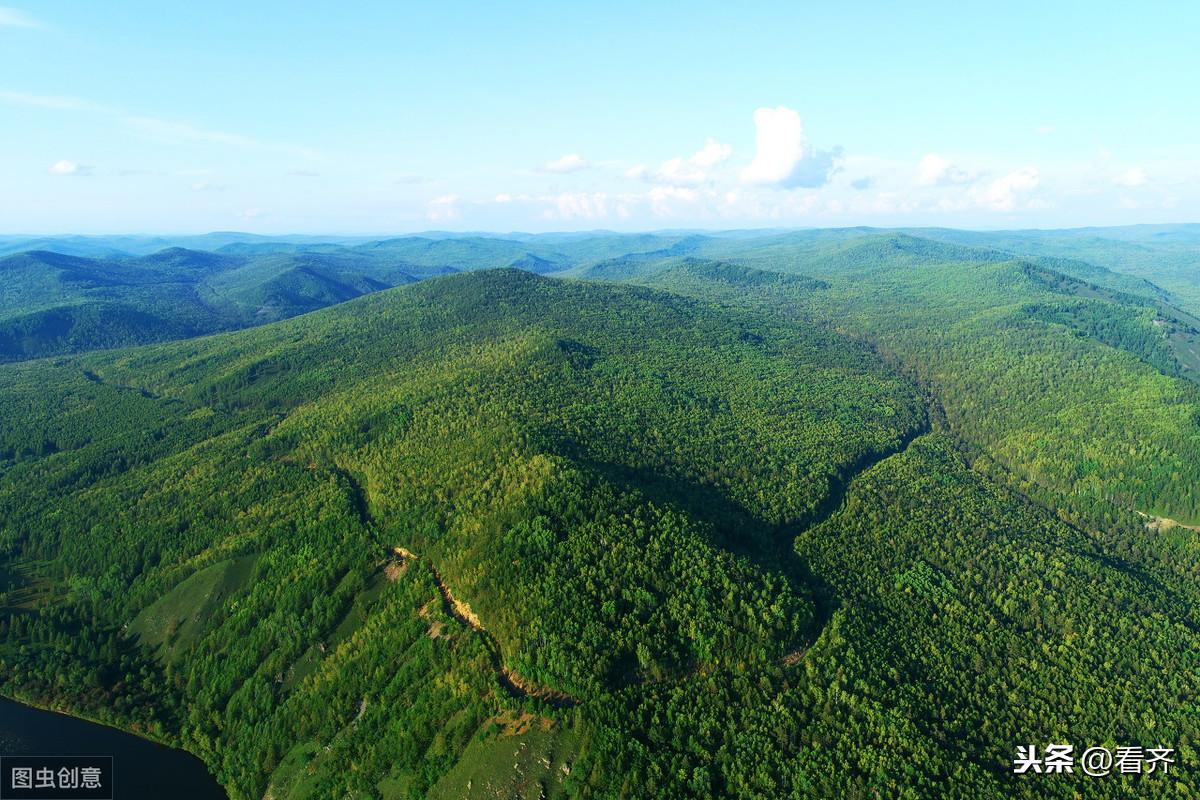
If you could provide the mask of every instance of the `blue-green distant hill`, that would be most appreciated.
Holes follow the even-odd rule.
[[[864,228],[796,231],[668,232],[649,234],[588,233],[529,235],[434,234],[383,239],[356,237],[268,237],[229,233],[176,237],[0,237],[0,360],[14,360],[184,338],[275,321],[383,289],[442,274],[502,267],[594,280],[639,280],[689,259],[714,260],[767,271],[812,275],[873,264],[887,270],[901,264],[1002,261],[1019,256],[1054,272],[1129,295],[1191,311],[1200,311],[1200,281],[1196,258],[1200,237],[1194,225],[1072,231],[980,233],[936,229],[890,232]]]

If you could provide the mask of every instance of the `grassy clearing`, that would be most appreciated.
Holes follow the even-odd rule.
[[[445,775],[427,795],[433,800],[479,800],[501,798],[553,799],[565,796],[565,784],[579,749],[579,742],[574,732],[547,719],[524,713],[509,711],[492,720],[468,746],[452,771]]]
[[[128,627],[130,635],[138,636],[143,644],[159,648],[160,655],[168,662],[173,662],[208,629],[211,616],[218,613],[247,582],[252,572],[257,556],[251,555],[226,560],[209,566],[191,575],[137,615]]]

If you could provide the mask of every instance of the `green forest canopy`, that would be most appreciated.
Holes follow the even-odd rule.
[[[1190,528],[1146,523],[1136,512],[1189,523],[1200,519],[1197,393],[1185,355],[1194,323],[1184,301],[1100,269],[897,233],[646,240],[519,242],[541,270],[650,285],[646,287],[542,277],[515,269],[472,271],[516,251],[472,240],[445,246],[467,274],[433,278],[249,330],[130,349],[88,352],[0,366],[0,569],[0,679],[6,695],[58,705],[186,747],[205,760],[234,797],[470,797],[489,790],[577,797],[1113,797],[1193,795],[1197,696],[1197,544]],[[1012,775],[1015,745],[1057,742],[1178,747],[1180,768],[1144,778]]]

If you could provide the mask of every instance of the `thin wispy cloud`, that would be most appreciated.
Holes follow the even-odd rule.
[[[1134,167],[1123,172],[1114,179],[1114,183],[1118,186],[1125,188],[1134,188],[1145,185],[1148,179],[1146,171],[1140,167]]]
[[[7,27],[33,29],[43,27],[41,23],[26,13],[18,9],[5,6],[0,6],[0,28]]]
[[[308,160],[316,159],[320,156],[314,149],[282,143],[265,141],[235,133],[199,127],[187,122],[140,114],[130,114],[109,106],[73,96],[35,94],[9,90],[0,90],[0,103],[67,112],[88,112],[110,115],[131,129],[145,137],[169,143],[210,143],[234,147],[270,150]]]
[[[95,112],[112,113],[112,109],[91,101],[75,97],[67,96],[42,95],[4,90],[0,90],[0,102],[8,104],[62,111]]]
[[[146,116],[122,116],[125,123],[146,136],[170,143],[211,143],[243,148],[266,149],[289,154],[306,159],[314,159],[319,156],[314,149],[264,141],[234,133],[197,127],[189,123]]]
[[[430,221],[440,222],[457,219],[460,215],[458,204],[460,199],[457,195],[451,194],[438,197],[428,201],[427,216]]]
[[[122,119],[129,126],[149,136],[173,142],[208,142],[243,147],[255,147],[261,144],[250,138],[236,134],[213,130],[201,129],[187,123],[143,116],[127,116]]]
[[[1007,212],[1016,209],[1020,200],[1040,185],[1040,174],[1037,168],[1031,166],[1016,170],[993,181],[976,196],[976,200],[982,207],[997,211]]]

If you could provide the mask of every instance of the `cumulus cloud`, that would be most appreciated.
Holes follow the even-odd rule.
[[[676,203],[694,203],[698,198],[698,193],[693,189],[674,186],[659,186],[651,189],[647,194],[652,213],[658,216],[667,217],[676,215]]]
[[[1135,167],[1123,172],[1114,178],[1114,183],[1119,186],[1127,188],[1133,188],[1145,185],[1148,179],[1146,171],[1140,167]]]
[[[566,220],[577,219],[584,219],[588,220],[606,217],[609,213],[609,198],[607,194],[600,192],[566,192],[544,199],[552,205],[543,214],[546,218]]]
[[[976,196],[978,203],[984,207],[998,211],[1011,211],[1015,209],[1021,196],[1037,188],[1040,182],[1040,172],[1034,167],[1026,167],[1005,175],[993,181]]]
[[[850,182],[851,187],[859,191],[866,190],[873,188],[876,183],[876,178],[869,176],[864,176]]]
[[[506,193],[499,193],[493,198],[493,202],[499,204],[505,204],[510,203],[514,200],[511,195]]]
[[[572,153],[564,155],[559,158],[552,161],[548,162],[541,167],[541,171],[558,174],[564,174],[578,171],[588,167],[588,162],[580,155],[576,153]]]
[[[973,181],[978,176],[958,166],[940,154],[931,152],[924,156],[918,164],[916,183],[920,186],[941,186],[965,184]]]
[[[681,156],[669,159],[661,163],[656,169],[652,169],[643,164],[635,165],[624,172],[625,176],[632,179],[670,185],[697,185],[707,180],[711,169],[730,158],[733,151],[730,145],[720,143],[709,136],[701,148],[689,157],[685,158]]]
[[[649,213],[657,217],[678,217],[688,212],[707,213],[706,202],[717,197],[715,193],[682,186],[655,185],[642,192],[609,193],[603,192],[567,192],[530,198],[546,205],[541,215],[546,219],[567,221],[576,220],[599,220],[609,218],[628,219],[636,213]]]
[[[457,219],[460,215],[458,205],[459,199],[458,195],[451,194],[437,197],[429,201],[427,215],[429,220],[438,222]]]
[[[742,182],[784,188],[813,188],[825,185],[829,180],[841,155],[841,148],[823,152],[810,147],[806,139],[802,122],[798,112],[780,105],[775,108],[760,108],[753,113],[756,130],[756,153],[752,161],[741,173]]]
[[[708,169],[729,159],[732,155],[732,146],[719,143],[714,139],[710,137],[705,140],[705,145],[689,159],[691,164],[701,169]]]
[[[659,182],[669,184],[697,184],[703,182],[707,176],[705,170],[698,167],[689,160],[685,161],[681,156],[663,162],[658,169],[650,177]]]
[[[68,160],[60,160],[49,166],[49,172],[54,175],[63,176],[82,176],[91,174],[91,167]]]

